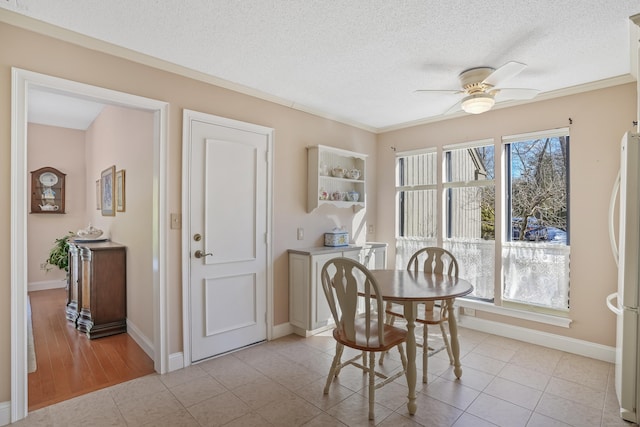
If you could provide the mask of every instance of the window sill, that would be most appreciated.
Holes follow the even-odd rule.
[[[497,306],[492,303],[490,303],[462,298],[457,298],[455,304],[460,307],[464,307],[476,310],[500,315],[515,318],[551,325],[565,328],[569,328],[572,321],[570,318],[566,317],[545,314],[529,311]]]

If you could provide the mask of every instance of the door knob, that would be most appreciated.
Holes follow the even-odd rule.
[[[197,250],[194,255],[195,255],[195,258],[205,258],[203,257],[214,255],[211,253],[204,253],[203,251],[199,250]]]

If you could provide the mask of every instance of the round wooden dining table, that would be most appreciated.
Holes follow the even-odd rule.
[[[406,270],[369,270],[376,280],[383,300],[403,305],[403,313],[406,320],[408,333],[406,345],[407,361],[406,377],[409,390],[407,407],[411,415],[415,414],[417,407],[415,390],[416,386],[416,341],[414,331],[417,312],[417,304],[429,301],[443,301],[448,312],[448,319],[451,342],[451,348],[454,359],[454,373],[458,379],[462,376],[462,370],[459,358],[460,350],[457,331],[456,319],[454,313],[454,298],[467,295],[473,291],[473,286],[467,281],[463,279],[446,275],[410,271]]]

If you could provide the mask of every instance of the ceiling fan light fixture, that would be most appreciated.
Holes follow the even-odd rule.
[[[494,106],[495,102],[494,97],[488,94],[476,94],[465,97],[462,101],[461,106],[464,111],[471,114],[480,114],[485,112],[489,110]]]

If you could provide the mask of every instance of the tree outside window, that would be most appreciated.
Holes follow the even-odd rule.
[[[503,277],[502,298],[504,302],[537,306],[553,310],[567,311],[569,307],[569,232],[569,137],[567,128],[528,136],[505,138],[505,199],[506,207],[505,236],[502,253]]]

